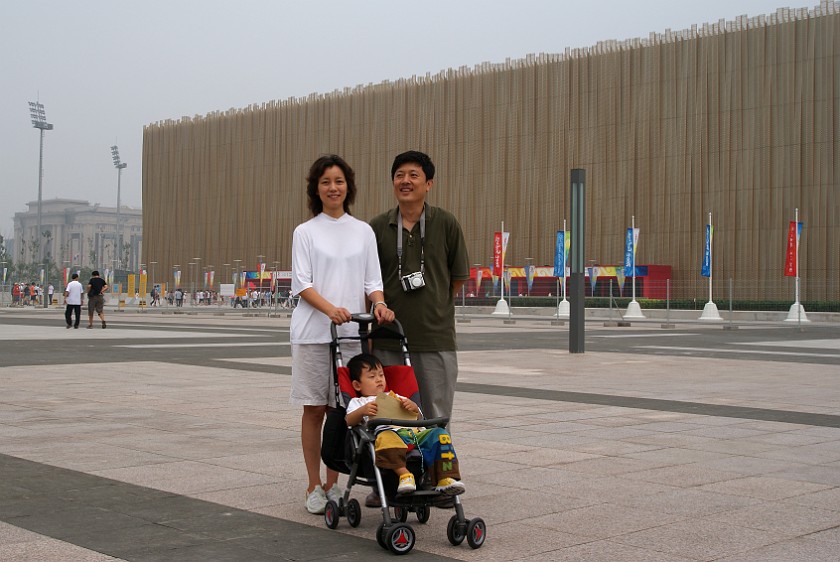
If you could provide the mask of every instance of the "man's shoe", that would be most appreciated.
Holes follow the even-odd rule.
[[[66,327],[66,329],[70,329],[71,328],[71,324],[67,324]]]
[[[102,329],[106,329],[107,325],[106,327],[106,322],[104,321],[102,321]]]
[[[374,489],[366,496],[365,501],[365,506],[371,508],[377,508],[381,507],[381,499],[379,496],[378,491]]]
[[[92,323],[91,325],[89,325],[88,324],[87,329],[92,329],[93,327]]]
[[[328,500],[324,491],[320,485],[316,485],[312,492],[307,492],[305,505],[308,512],[314,514],[323,514]]]

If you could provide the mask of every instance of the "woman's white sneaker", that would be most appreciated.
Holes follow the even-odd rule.
[[[324,491],[320,485],[316,485],[312,492],[306,492],[306,508],[309,513],[316,514],[323,514],[328,500]]]

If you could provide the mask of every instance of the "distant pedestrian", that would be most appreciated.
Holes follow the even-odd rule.
[[[66,328],[70,329],[72,315],[75,315],[75,321],[72,325],[74,329],[78,329],[80,322],[82,300],[83,286],[78,280],[79,274],[73,273],[71,277],[71,282],[65,287],[64,295],[66,308],[65,312]]]
[[[54,293],[54,287],[52,283],[51,282],[48,286],[48,304],[50,307],[53,303]]]
[[[96,312],[101,320],[103,329],[107,328],[104,313],[104,292],[107,290],[108,286],[105,280],[101,278],[98,271],[94,270],[87,286],[89,323],[87,327],[89,329],[93,328],[93,320],[94,312]]]
[[[183,305],[184,294],[180,288],[177,288],[175,291],[174,296],[176,304],[176,307],[182,307]]]

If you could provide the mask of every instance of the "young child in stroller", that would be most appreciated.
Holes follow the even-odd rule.
[[[377,426],[374,446],[377,468],[394,470],[399,479],[397,494],[404,494],[416,491],[415,477],[406,467],[406,455],[409,450],[416,447],[421,453],[431,481],[436,483],[435,491],[452,496],[464,493],[465,487],[460,479],[459,464],[449,434],[441,427],[425,428]],[[345,420],[349,428],[363,423],[378,413],[377,395],[385,391],[386,381],[382,364],[375,355],[363,353],[352,358],[347,365],[352,386],[359,395],[351,399],[347,405]],[[416,420],[423,416],[417,404],[408,398],[395,395],[403,409],[413,414]]]

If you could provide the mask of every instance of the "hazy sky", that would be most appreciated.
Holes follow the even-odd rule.
[[[45,135],[43,199],[70,198],[116,206],[118,176],[111,159],[110,146],[116,143],[127,166],[122,175],[122,204],[141,207],[142,127],[158,121],[318,93],[458,67],[521,58],[532,53],[556,53],[592,45],[601,40],[647,37],[650,32],[687,29],[693,24],[773,13],[780,7],[814,7],[819,0],[643,0],[639,2],[617,0],[421,0],[409,3],[392,0],[297,1],[267,0],[147,0],[140,2],[85,0],[1,0],[0,5],[0,235],[13,237],[13,213],[26,210],[26,203],[38,200],[39,131],[31,126],[27,101],[40,99],[54,128]]]

